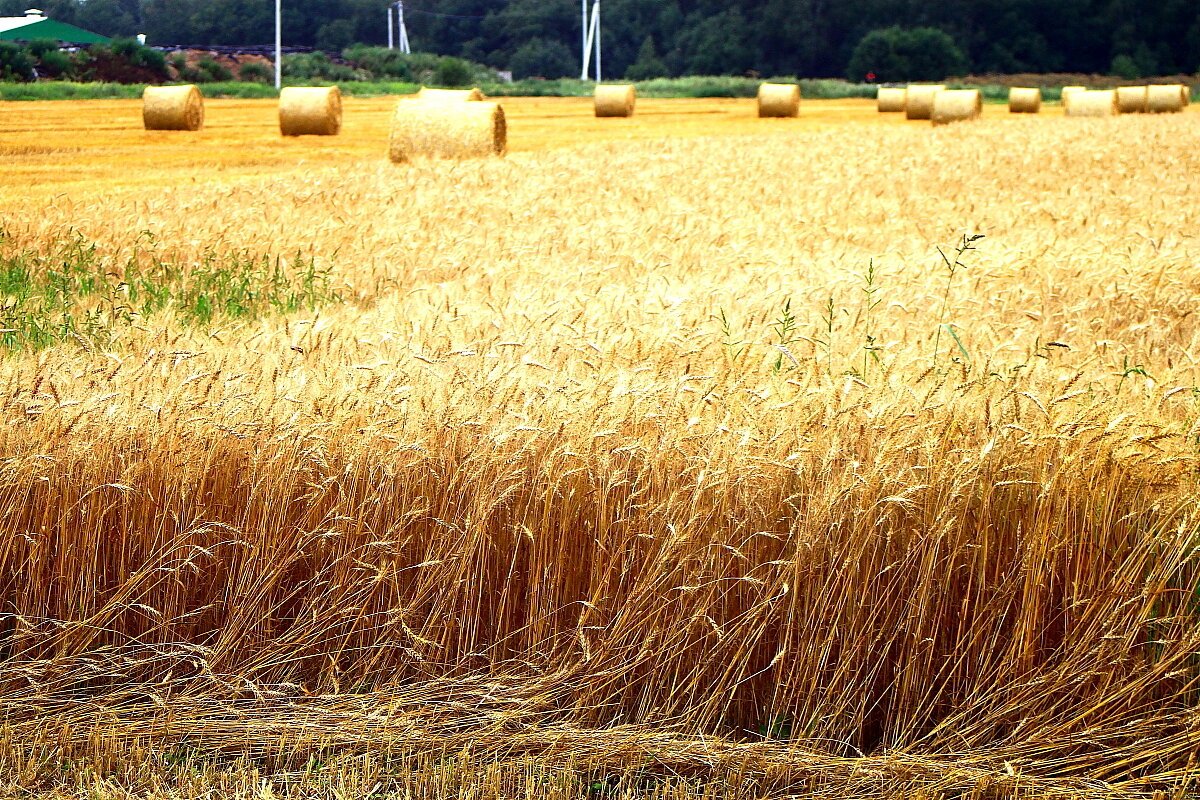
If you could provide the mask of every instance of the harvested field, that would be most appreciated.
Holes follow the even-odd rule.
[[[55,195],[63,191],[124,192],[146,186],[171,186],[186,182],[239,181],[245,178],[279,176],[282,170],[303,172],[317,166],[354,167],[386,157],[390,120],[397,101],[393,98],[343,99],[344,124],[339,137],[315,141],[280,138],[276,105],[273,101],[206,99],[206,128],[200,133],[141,131],[141,102],[128,100],[8,102],[0,115],[0,154],[12,148],[79,148],[79,158],[65,161],[54,152],[29,153],[6,163],[6,182],[0,186],[0,205],[7,198],[21,204],[29,196]],[[509,153],[545,151],[596,143],[762,134],[753,99],[660,100],[639,98],[636,124],[597,126],[590,98],[500,98],[508,120]],[[874,100],[807,101],[800,117],[788,124],[787,130],[825,129],[832,124],[859,121],[880,125],[903,125],[905,120],[877,116]],[[985,116],[1002,116],[1001,107],[987,106]]]
[[[1035,118],[988,105],[977,124],[940,127],[877,113],[874,101],[805,102],[799,119],[759,122],[752,101],[639,101],[637,117],[616,126],[594,119],[591,99],[507,101],[510,152],[504,159],[387,161],[389,101],[347,101],[339,138],[281,138],[273,102],[208,101],[205,131],[166,137],[140,131],[138,103],[8,104],[0,111],[3,319],[0,500],[1,788],[38,797],[194,797],[1144,798],[1185,796],[1195,772],[1200,517],[1198,284],[1200,129],[1187,113],[1069,121],[1056,106]]]

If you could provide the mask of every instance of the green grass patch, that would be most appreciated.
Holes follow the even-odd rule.
[[[205,97],[216,98],[276,98],[278,94],[273,85],[230,81],[199,84],[199,89]],[[419,90],[420,86],[412,83],[396,81],[353,81],[337,83],[343,95],[357,97],[373,97],[412,94]],[[333,82],[318,80],[301,80],[285,79],[283,83],[284,87],[297,86],[330,86]]]
[[[298,254],[289,260],[248,252],[206,252],[198,262],[184,265],[164,260],[137,247],[121,264],[102,258],[95,245],[74,233],[48,249],[37,251],[18,246],[6,231],[0,228],[0,351],[40,349],[62,341],[82,339],[100,346],[112,346],[122,331],[154,314],[171,311],[185,326],[207,327],[222,321],[251,319],[318,307],[342,299],[331,283],[330,268],[318,266],[313,258]]]
[[[639,97],[652,98],[751,98],[756,96],[763,79],[746,77],[722,76],[694,76],[677,78],[662,78],[636,82]],[[592,81],[565,78],[556,80],[526,80],[509,83],[485,84],[482,88],[488,94],[494,96],[544,96],[587,97],[592,95],[596,84]],[[789,77],[766,78],[770,82],[796,83],[800,85],[803,97],[811,99],[835,99],[857,97],[874,97],[876,86],[867,84],[856,84],[838,80],[812,80]]]
[[[83,83],[64,81],[44,81],[28,83],[0,82],[0,100],[11,101],[114,99],[140,99],[147,84]],[[224,81],[197,84],[202,95],[209,98],[274,98],[279,95],[273,85],[250,82]],[[421,88],[415,84],[404,82],[347,82],[339,85],[344,95],[365,97],[410,94]],[[284,86],[330,85],[329,82],[314,81],[286,80]]]
[[[652,79],[636,83],[639,96],[646,98],[754,98],[763,79],[744,77],[719,76]],[[33,83],[0,83],[0,100],[139,99],[145,84],[79,83],[60,81],[44,81]],[[591,97],[595,82],[568,78],[553,80],[530,79],[508,83],[483,83],[480,88],[490,97]],[[793,77],[766,78],[772,82],[798,83],[805,99],[874,98],[878,87],[874,84],[863,84],[831,79],[797,79]],[[275,98],[278,94],[273,85],[239,81],[199,83],[202,95],[212,98]],[[416,83],[401,81],[371,81],[337,82],[344,95],[358,97],[375,97],[413,94],[421,87]],[[951,82],[949,88],[978,88],[988,103],[1007,103],[1009,87],[1003,85]],[[285,79],[284,86],[330,85],[330,81]],[[1043,99],[1048,102],[1059,102],[1061,87],[1043,87]]]
[[[750,98],[756,96],[761,79],[745,77],[714,76],[653,79],[636,83],[639,96],[651,98],[704,98],[713,97]],[[79,83],[63,81],[44,81],[32,83],[0,83],[0,98],[7,100],[60,100],[77,99],[140,98],[145,84]],[[577,79],[564,78],[555,80],[526,80],[509,83],[501,82],[480,84],[483,91],[490,96],[591,97],[596,83]],[[838,80],[801,80],[785,77],[767,79],[772,81],[798,83],[804,97],[811,99],[831,99],[855,97],[874,97],[876,87],[868,84],[855,84]],[[236,81],[198,83],[203,96],[213,98],[274,98],[278,93],[271,84]],[[400,81],[342,81],[337,83],[345,96],[370,97],[411,94],[421,88],[416,83]],[[330,81],[285,79],[284,86],[330,85]]]
[[[80,83],[64,81],[43,81],[27,83],[0,82],[0,99],[7,101],[93,99],[119,99],[140,98],[145,85],[136,84],[102,83]]]

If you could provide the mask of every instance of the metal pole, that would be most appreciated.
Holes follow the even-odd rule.
[[[600,0],[595,0],[594,11],[595,25],[596,29],[595,34],[595,79],[596,83],[600,83],[602,79],[601,62],[601,33],[600,10]]]
[[[402,53],[411,54],[411,46],[408,35],[404,13],[404,5],[402,0],[396,3],[397,9],[399,33],[399,46]]]
[[[595,16],[593,15],[588,25],[583,56],[583,63],[581,75],[581,80],[587,80],[590,67],[597,20]]]
[[[589,29],[587,9],[587,0],[581,0],[581,59],[582,67],[581,80],[587,79],[589,45]]]
[[[281,87],[282,77],[281,47],[282,49],[281,24],[281,0],[276,0],[275,5],[275,87],[278,91]]]
[[[392,6],[389,4],[387,8],[387,46],[389,50],[394,49],[394,38],[393,21]]]

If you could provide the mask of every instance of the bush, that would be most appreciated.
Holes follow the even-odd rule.
[[[250,62],[240,66],[238,73],[238,79],[243,82],[262,83],[273,83],[274,77],[274,70],[266,64],[259,62]]]
[[[228,81],[233,78],[233,74],[231,70],[210,57],[204,57],[197,64],[197,69],[203,77],[200,79],[205,82],[217,82]]]
[[[1113,59],[1110,70],[1111,75],[1127,80],[1135,80],[1143,76],[1137,64],[1132,57],[1126,54],[1119,54]]]
[[[869,74],[873,74],[876,80],[883,82],[938,81],[952,75],[961,75],[967,71],[967,60],[962,51],[948,34],[936,28],[921,28],[909,29],[893,27],[870,31],[859,42],[852,53],[847,71],[847,78],[852,81],[861,81]]]
[[[166,56],[160,51],[143,45],[134,38],[119,38],[113,40],[110,45],[110,49],[114,56],[123,56],[131,66],[145,68],[166,77]]]
[[[324,52],[319,51],[311,53],[284,55],[282,69],[284,77],[305,81],[349,82],[363,79],[364,76],[350,66],[333,63]]]
[[[341,55],[363,74],[364,79],[387,79],[420,84],[434,84],[444,86],[471,86],[496,80],[495,72],[481,65],[465,59],[442,57],[428,53],[406,53],[384,47],[356,44],[346,49]]]
[[[362,45],[358,44],[346,49],[343,53],[343,57],[375,78],[387,77],[407,81],[413,80],[414,76],[410,63],[412,57],[397,50],[384,47]]]
[[[434,76],[434,82],[441,86],[452,87],[460,87],[469,86],[474,83],[474,71],[469,63],[461,59],[447,56],[439,59]]]
[[[25,82],[35,80],[35,63],[33,57],[24,47],[8,42],[0,42],[0,80]]]
[[[417,83],[426,84],[434,82],[440,59],[438,55],[427,53],[415,53],[403,55],[410,71],[412,80]]]
[[[169,78],[166,58],[161,52],[144,46],[133,39],[116,39],[109,45],[94,45],[87,49],[78,51],[72,55],[73,72],[80,80],[125,83],[160,83]]]
[[[40,60],[45,54],[59,51],[59,42],[54,39],[36,39],[31,41],[27,44],[26,48],[33,57]]]
[[[41,76],[57,79],[70,79],[74,74],[74,63],[69,55],[55,49],[44,53],[38,59],[38,71]]]

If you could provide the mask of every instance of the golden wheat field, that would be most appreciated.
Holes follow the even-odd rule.
[[[1059,110],[1020,118],[989,105],[981,121],[938,127],[877,114],[871,101],[803,101],[799,119],[756,120],[752,101],[639,101],[635,118],[595,120],[589,100],[507,100],[510,155],[499,160],[387,162],[388,100],[347,100],[341,137],[281,139],[268,101],[209,101],[204,132],[144,133],[133,102],[0,103],[0,269],[5,355],[0,364],[0,793],[33,797],[158,798],[1184,798],[1196,792],[1200,679],[1200,367],[1199,116],[1065,119]]]

